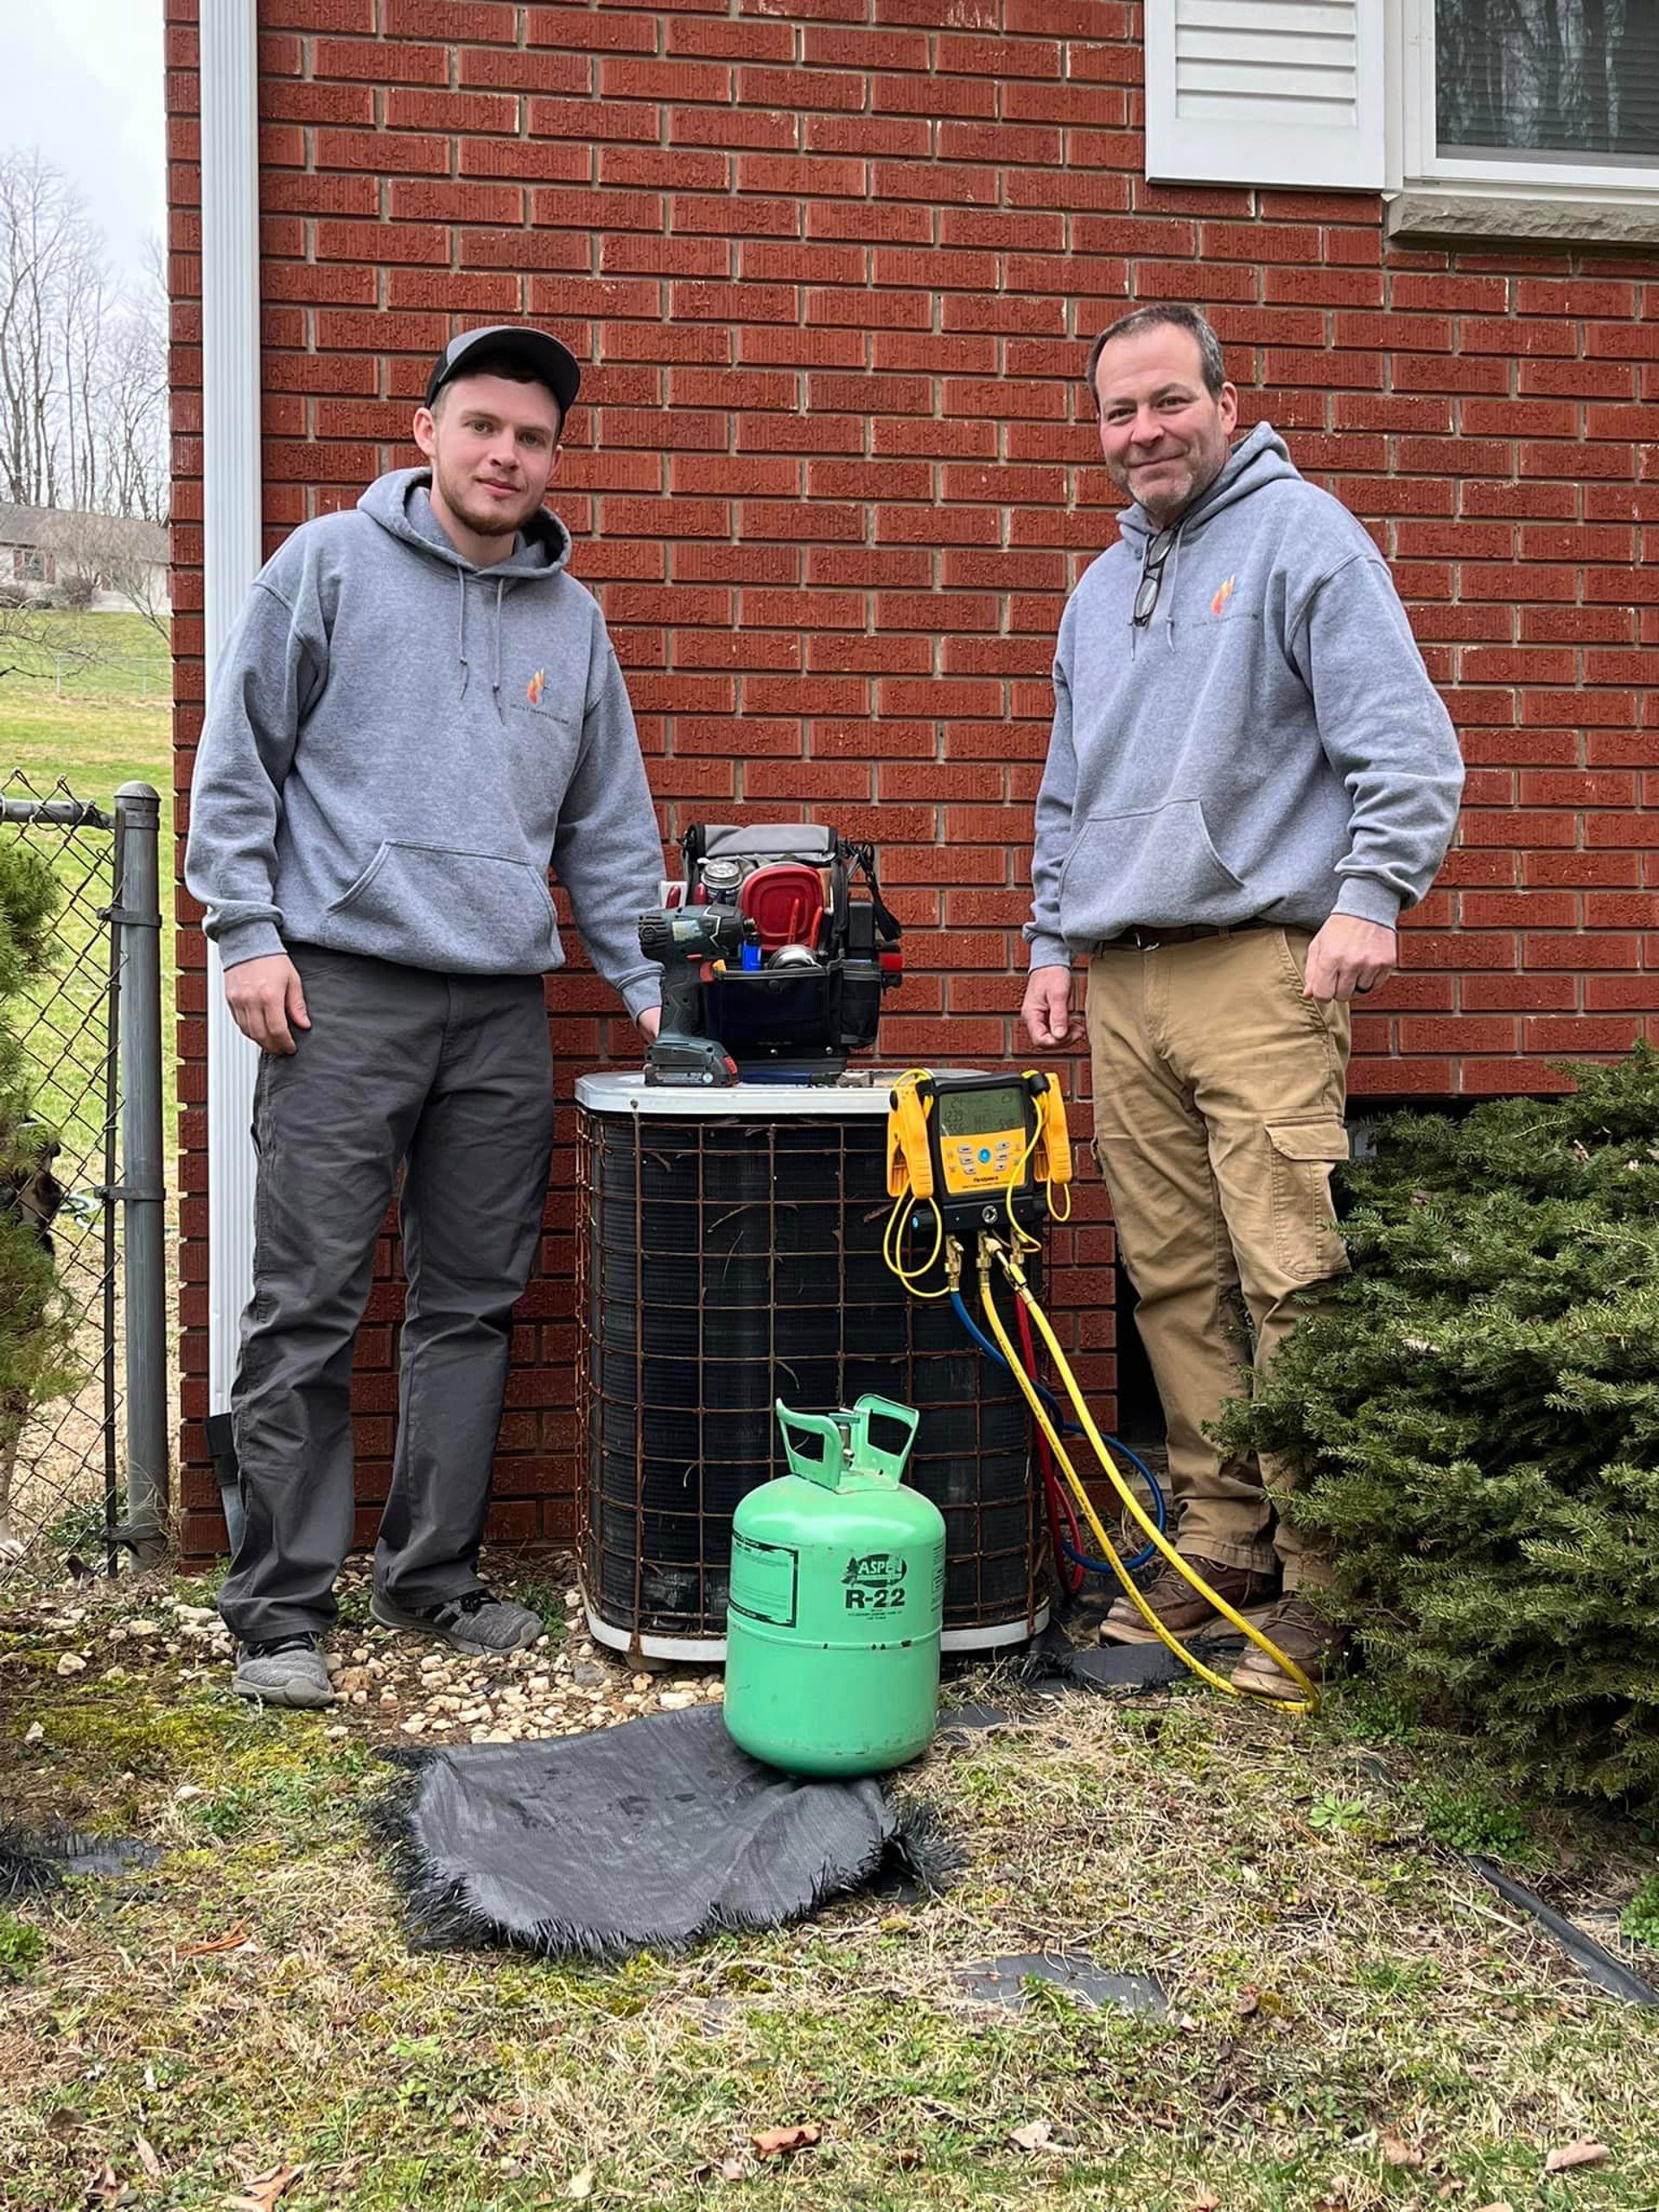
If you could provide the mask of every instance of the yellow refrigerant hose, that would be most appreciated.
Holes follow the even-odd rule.
[[[1308,1675],[1265,1635],[1218,1595],[1168,1541],[1148,1516],[1106,1446],[1047,1317],[1029,1288],[1018,1255],[987,1233],[977,1240],[981,1304],[1004,1360],[1020,1387],[1070,1486],[1078,1509],[1121,1586],[1155,1637],[1199,1678],[1228,1695],[1257,1698],[1287,1712],[1313,1712],[1319,1703],[1319,1689]],[[1198,1658],[1158,1618],[1124,1566],[1103,1525],[1043,1402],[1003,1325],[992,1294],[990,1270],[994,1256],[1040,1332],[1096,1459],[1118,1494],[1129,1517],[1162,1556],[1202,1598],[1306,1693],[1294,1701],[1239,1688]]]

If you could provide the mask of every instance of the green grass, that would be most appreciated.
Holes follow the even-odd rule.
[[[60,784],[73,796],[111,809],[117,787],[130,780],[147,781],[161,793],[164,1096],[168,1131],[176,1126],[176,1077],[174,1063],[175,984],[170,889],[173,871],[170,716],[161,647],[154,632],[137,615],[63,616],[50,618],[67,642],[90,637],[106,657],[97,665],[66,677],[60,697],[48,672],[39,679],[19,674],[0,680],[0,779],[8,795],[49,796]],[[40,1105],[63,1132],[67,1153],[94,1159],[101,1135],[102,1100],[90,1046],[103,1024],[98,1004],[106,982],[103,929],[94,910],[108,899],[108,876],[101,862],[108,841],[94,831],[71,832],[35,827],[6,830],[50,853],[67,899],[56,927],[60,954],[55,972],[29,995],[46,1026],[37,1048],[48,1065],[40,1082]],[[139,658],[143,658],[149,696],[140,697]]]
[[[3,659],[18,664],[18,672],[4,678],[0,691],[26,687],[38,697],[78,704],[116,705],[132,704],[167,707],[170,694],[171,671],[167,643],[151,625],[137,613],[76,614],[65,612],[45,612],[23,617],[30,623],[30,643],[8,641]],[[10,618],[0,612],[0,626]]]
[[[207,2212],[256,2171],[302,2165],[279,2212],[531,2212],[567,2202],[690,2212],[720,2202],[823,2212],[977,2212],[982,2206],[1109,2212],[1302,2212],[1512,2204],[1517,2212],[1649,2212],[1659,2198],[1659,2029],[1581,1980],[1433,1834],[1455,1819],[1495,1846],[1499,1802],[1560,1902],[1633,1895],[1654,1852],[1605,1816],[1497,1799],[1475,1744],[1420,1740],[1379,1755],[1348,1732],[1344,1696],[1305,1721],[1194,1694],[1031,1704],[1019,1729],[939,1749],[901,1785],[930,1799],[968,1858],[958,1885],[932,1902],[852,1899],[799,1926],[600,1969],[502,1954],[411,1954],[402,1939],[396,1895],[362,1826],[397,1714],[251,1715],[225,1693],[220,1662],[122,1639],[123,1680],[105,1681],[106,1618],[166,1616],[167,1586],[92,1593],[75,1623],[46,1602],[1,1625],[0,1798],[20,1813],[142,1834],[163,1852],[153,1869],[16,1904],[0,1937],[7,1986],[0,2012],[0,2208],[19,2212],[72,2202],[107,2158],[141,2212]],[[1090,2010],[1046,1987],[1023,2014],[964,2002],[954,1970],[995,1952],[1078,1947],[1113,1970],[1156,1973],[1173,1999],[1164,2018]],[[755,2133],[810,2120],[823,2139],[790,2161],[756,2159]],[[1608,2145],[1606,2164],[1548,2177],[1547,2152],[1582,2135]],[[1057,2149],[1022,2152],[1013,2132],[1039,2120]],[[56,1675],[66,1646],[94,1655],[83,1675]],[[151,2177],[133,2147],[141,2135],[162,2170]]]

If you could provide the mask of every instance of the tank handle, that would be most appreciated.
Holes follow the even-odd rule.
[[[899,1487],[921,1418],[917,1410],[868,1393],[851,1408],[828,1414],[797,1412],[779,1400],[773,1403],[791,1473],[835,1491],[848,1474],[889,1487]]]
[[[793,1411],[779,1399],[773,1404],[791,1473],[832,1491],[838,1489],[846,1467],[848,1437],[842,1422],[849,1418]]]
[[[861,1474],[882,1476],[896,1486],[902,1483],[905,1470],[921,1419],[917,1410],[869,1393],[858,1400],[853,1412],[852,1449],[853,1468]]]

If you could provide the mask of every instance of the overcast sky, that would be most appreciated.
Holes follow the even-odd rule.
[[[34,147],[79,184],[91,214],[106,236],[113,273],[124,274],[139,267],[147,235],[165,236],[162,0],[0,0],[0,148]]]

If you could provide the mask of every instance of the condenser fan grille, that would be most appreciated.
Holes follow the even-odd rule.
[[[1040,1537],[1030,1478],[1028,1416],[1012,1378],[968,1348],[948,1303],[912,1298],[885,1267],[880,1249],[887,1211],[884,1121],[879,1115],[816,1112],[775,1122],[580,1109],[578,1112],[579,1205],[582,1209],[579,1391],[586,1446],[582,1547],[588,1601],[603,1622],[632,1636],[716,1642],[724,1637],[732,1513],[747,1491],[787,1471],[772,1401],[822,1411],[873,1392],[918,1408],[922,1416],[908,1478],[941,1508],[948,1529],[945,1631],[1027,1630],[1039,1606]]]

